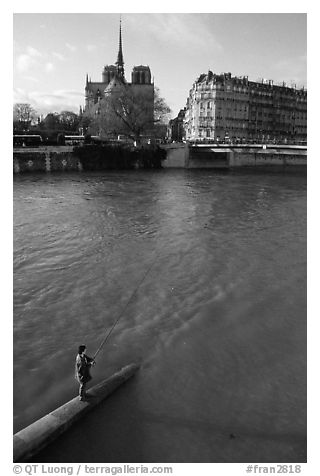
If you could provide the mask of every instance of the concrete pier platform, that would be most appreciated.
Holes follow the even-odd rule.
[[[135,374],[140,367],[135,364],[131,364],[124,367],[119,371],[87,391],[88,399],[85,401],[80,401],[78,396],[43,417],[15,434],[13,437],[13,462],[25,462],[55,439],[70,427],[74,423],[112,393],[122,384]]]

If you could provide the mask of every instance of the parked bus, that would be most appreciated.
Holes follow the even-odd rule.
[[[65,141],[65,145],[78,145],[83,144],[85,139],[84,135],[78,135],[70,136],[72,135],[67,135],[64,137]]]
[[[41,135],[37,135],[19,134],[14,134],[13,137],[13,146],[16,147],[39,147],[39,145],[41,145],[43,141]]]

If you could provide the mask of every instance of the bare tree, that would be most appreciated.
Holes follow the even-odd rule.
[[[153,124],[153,98],[148,97],[146,94],[138,94],[133,90],[124,90],[120,96],[111,98],[111,105],[114,115],[124,127],[123,129],[127,130],[127,134],[136,141],[140,140],[142,134],[152,130]]]
[[[13,113],[13,117],[14,123],[18,122],[21,127],[25,130],[27,130],[30,126],[32,121],[36,119],[36,112],[35,110],[30,104],[26,103],[16,103],[15,105],[14,103]]]
[[[101,135],[109,136],[107,135],[123,134],[139,143],[142,136],[153,136],[154,123],[164,122],[171,111],[164,99],[160,95],[158,87],[154,91],[153,88],[144,90],[131,88],[123,85],[121,89],[101,100],[98,104],[95,110],[95,114],[90,128]]]

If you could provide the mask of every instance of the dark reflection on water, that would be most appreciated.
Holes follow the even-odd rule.
[[[98,359],[93,382],[98,382],[123,365],[134,361],[142,363],[139,375],[126,385],[38,457],[38,461],[149,462],[305,461],[306,455],[306,176],[277,174],[221,174],[199,171],[118,172],[103,174],[81,174],[16,177],[14,181],[14,426],[17,431],[75,395],[77,390],[73,375],[73,363],[78,344],[85,341],[92,354],[135,290],[135,295]],[[136,288],[148,269],[147,278]]]

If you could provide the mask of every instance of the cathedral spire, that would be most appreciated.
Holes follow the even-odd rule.
[[[120,15],[120,20],[119,39],[119,49],[116,63],[115,63],[117,66],[117,71],[119,76],[124,79],[124,65],[122,47],[122,40],[121,21],[121,17]]]

